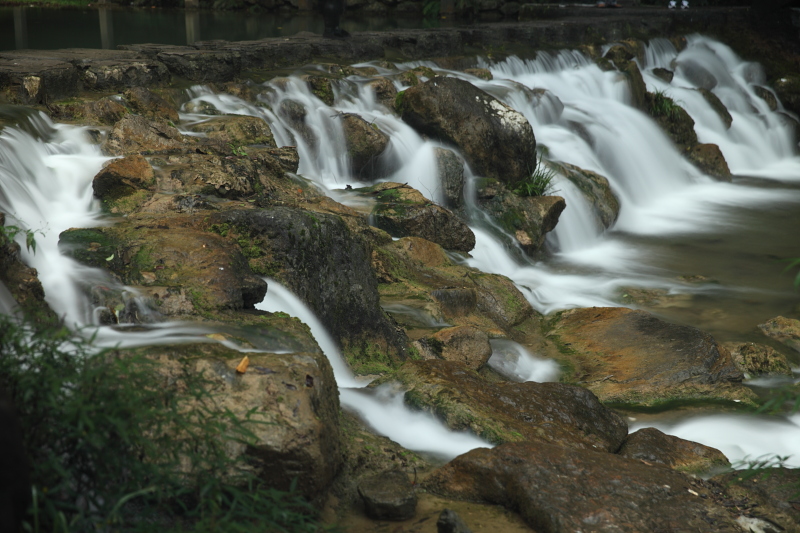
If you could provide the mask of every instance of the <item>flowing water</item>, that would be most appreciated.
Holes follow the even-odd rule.
[[[719,145],[735,176],[732,184],[715,181],[689,164],[650,118],[630,105],[631,97],[626,81],[618,72],[604,72],[578,52],[540,53],[534,61],[514,57],[485,65],[495,76],[491,82],[424,63],[437,71],[464,78],[522,112],[532,124],[540,146],[546,146],[548,159],[574,164],[607,177],[621,204],[620,217],[609,230],[600,226],[577,189],[559,175],[554,186],[569,205],[548,240],[549,257],[540,261],[529,260],[476,209],[471,185],[466,188],[477,245],[467,262],[473,267],[511,277],[536,309],[544,313],[571,307],[628,305],[646,309],[674,322],[692,325],[711,332],[718,340],[765,340],[757,335],[756,325],[776,315],[799,317],[798,299],[782,260],[800,256],[800,163],[791,126],[780,106],[773,112],[755,91],[765,81],[758,65],[741,61],[728,47],[697,35],[680,54],[669,42],[654,39],[640,65],[649,90],[666,92],[691,114],[699,140]],[[91,197],[91,179],[105,160],[77,128],[59,126],[35,116],[27,122],[29,131],[7,127],[0,136],[0,209],[12,215],[12,221],[45,234],[37,254],[24,253],[27,261],[39,270],[50,304],[72,324],[91,324],[93,312],[80,286],[110,282],[101,272],[76,265],[58,254],[55,240],[62,229],[103,223]],[[442,199],[433,151],[439,144],[422,138],[378,102],[364,77],[352,76],[336,84],[334,106],[324,105],[298,77],[266,84],[262,107],[195,86],[181,117],[185,123],[207,119],[197,111],[214,107],[220,112],[259,116],[269,123],[279,145],[296,145],[301,158],[299,173],[340,202],[355,203],[344,187],[358,185],[345,154],[339,114],[355,112],[390,136],[390,146],[377,165],[385,179],[408,183],[436,202]],[[301,302],[273,281],[261,309],[286,311],[306,321],[334,367],[343,405],[360,413],[374,427],[406,447],[451,456],[484,443],[471,436],[448,433],[437,421],[404,409],[399,392],[385,387],[369,393],[350,373],[334,345]],[[690,419],[679,411],[633,421],[720,448],[733,460],[770,453],[791,456],[800,441],[800,418],[710,414]],[[558,368],[508,341],[495,341],[491,366],[515,380],[557,380]],[[209,339],[197,328],[161,324],[150,329],[165,339]],[[733,122],[729,130],[696,88],[710,88],[729,109]],[[386,306],[387,312],[414,316],[420,327],[443,328],[441,320],[395,304]],[[104,328],[106,342],[145,343],[141,334]],[[672,69],[676,78],[668,85],[651,73],[658,66]],[[290,108],[303,110],[304,121],[291,120]],[[383,74],[397,73],[378,64],[367,64]],[[543,96],[532,98],[530,88],[547,89]],[[396,65],[402,71],[421,63]],[[383,426],[386,420],[405,422]]]

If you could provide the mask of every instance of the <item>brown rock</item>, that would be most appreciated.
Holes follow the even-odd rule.
[[[765,323],[758,326],[765,335],[778,341],[796,351],[800,351],[800,320],[786,318],[781,316],[769,320]]]
[[[378,159],[388,146],[390,138],[376,126],[368,122],[359,116],[351,113],[347,113],[341,116],[347,150],[353,175],[361,179],[370,180],[379,176],[378,169]]]
[[[703,474],[715,469],[730,468],[730,463],[723,453],[714,448],[666,434],[655,428],[643,428],[629,435],[617,453],[623,457],[640,460],[649,464],[660,464],[679,471],[695,474]]]
[[[426,239],[415,237],[405,237],[397,241],[397,246],[401,248],[407,255],[410,259],[420,262],[423,266],[434,267],[450,264],[450,260],[441,246]]]
[[[556,163],[555,165],[559,172],[569,179],[572,183],[576,185],[592,207],[595,215],[600,225],[605,228],[610,228],[618,217],[620,207],[618,199],[611,188],[607,178],[598,174],[567,163]]]
[[[731,173],[723,154],[717,145],[713,144],[699,144],[688,150],[687,156],[699,169],[705,173],[722,181],[731,181]]]
[[[468,368],[476,370],[483,366],[492,355],[492,348],[489,342],[489,337],[487,333],[478,329],[466,326],[455,327],[442,329],[433,335],[432,339],[437,342],[441,349],[439,354],[442,359],[459,362]]]
[[[358,491],[364,502],[366,514],[374,520],[395,520],[400,521],[412,518],[415,514],[417,499],[414,489],[406,474],[400,471],[391,471],[370,476],[362,480],[358,486]]]
[[[132,111],[152,120],[170,121],[175,124],[180,121],[178,111],[165,100],[153,92],[143,87],[134,87],[124,92],[124,96]]]
[[[434,414],[453,430],[470,430],[493,444],[530,440],[545,441],[573,448],[606,450],[613,452],[617,450],[627,434],[627,425],[616,413],[603,406],[592,393],[583,388],[560,383],[510,382],[489,383],[475,372],[452,360],[407,361],[394,373],[375,382],[372,386],[391,381],[398,381],[406,390],[404,401],[410,406]]]
[[[374,93],[376,100],[387,108],[391,110],[394,108],[395,99],[397,95],[397,90],[393,82],[386,78],[377,78],[367,83],[367,86],[371,88]]]
[[[240,147],[256,144],[277,147],[271,130],[265,121],[258,117],[234,115],[226,115],[213,118],[191,126],[190,131],[206,134],[208,138],[230,146],[237,152],[246,152]],[[242,153],[238,153],[234,155],[245,155]]]
[[[189,140],[185,139],[176,128],[165,123],[156,121],[150,121],[140,115],[127,115],[115,124],[103,146],[104,151],[111,155],[129,155],[137,153],[148,154],[179,152],[188,150]]]
[[[581,531],[615,531],[635,533],[647,531],[669,531],[740,532],[735,516],[710,498],[717,486],[698,481],[663,467],[650,466],[615,455],[530,442],[502,444],[494,449],[479,448],[462,455],[434,472],[424,485],[429,491],[455,498],[497,503],[518,511],[527,523],[537,532],[550,533]]]
[[[725,348],[729,350],[732,356],[734,362],[739,370],[752,376],[756,376],[766,374],[778,374],[791,376],[792,372],[791,367],[785,357],[777,352],[772,348],[765,345],[754,343],[745,343],[729,342],[724,344]]]
[[[121,159],[113,160],[94,177],[92,185],[94,193],[106,206],[112,213],[130,212],[124,209],[125,205],[118,202],[121,198],[129,196],[139,191],[148,189],[154,185],[155,179],[153,169],[143,156],[136,154]]]
[[[752,400],[752,392],[738,384],[744,376],[735,367],[728,351],[718,345],[710,335],[694,328],[667,323],[645,312],[622,308],[587,308],[566,311],[555,321],[553,331],[559,344],[574,355],[577,365],[575,378],[606,402],[614,402],[652,404],[682,398],[720,398]]]

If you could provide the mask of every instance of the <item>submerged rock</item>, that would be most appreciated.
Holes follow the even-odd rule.
[[[623,457],[640,460],[648,464],[659,464],[682,472],[694,474],[704,474],[716,469],[717,471],[730,467],[730,463],[723,453],[714,448],[666,434],[655,428],[643,428],[629,435],[617,453]]]
[[[530,175],[536,167],[536,143],[532,129],[525,117],[485,92],[463,80],[447,77],[439,77],[408,89],[399,95],[400,102],[399,111],[403,120],[423,134],[458,147],[476,174],[496,179],[513,186]]]
[[[602,405],[594,395],[584,388],[560,383],[510,382],[491,383],[459,363],[450,360],[407,361],[394,373],[375,382],[371,386],[397,381],[406,391],[403,399],[408,406],[434,414],[451,429],[458,431],[469,430],[494,444],[523,441],[545,441],[573,448],[603,450],[615,453],[627,434],[627,425],[619,415]]]
[[[437,520],[437,533],[472,533],[472,531],[463,520],[456,512],[449,509],[444,509]]]
[[[454,214],[448,210],[431,202],[418,191],[404,184],[389,182],[384,182],[358,191],[377,199],[377,204],[370,215],[371,223],[395,237],[420,237],[436,243],[446,249],[467,252],[475,247],[475,237],[471,229]]]
[[[716,502],[713,496],[721,492],[718,485],[696,480],[663,467],[651,466],[615,455],[542,443],[519,442],[503,444],[493,449],[478,448],[458,457],[432,474],[424,484],[427,489],[438,494],[455,498],[499,504],[518,511],[530,527],[541,533],[557,533],[569,531],[617,531],[633,533],[666,530],[716,532],[739,532],[736,520],[740,512],[730,513],[722,501]]]
[[[624,308],[586,308],[566,311],[557,316],[552,323],[551,333],[565,354],[574,360],[575,367],[573,379],[587,387],[605,402],[612,402],[651,405],[672,400],[703,399],[723,399],[752,401],[753,393],[739,384],[744,376],[736,368],[728,351],[718,345],[710,335],[692,327],[675,325],[663,321],[648,313]]]

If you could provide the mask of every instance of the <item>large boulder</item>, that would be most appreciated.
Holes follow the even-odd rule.
[[[313,310],[334,338],[338,340],[355,371],[359,365],[380,359],[382,363],[393,364],[404,358],[405,335],[397,331],[380,307],[376,278],[371,267],[371,245],[359,234],[353,231],[340,216],[288,207],[271,207],[257,210],[242,209],[216,213],[208,217],[208,223],[218,228],[229,227],[238,235],[237,240],[251,251],[250,263],[257,272],[280,280]]]
[[[482,176],[496,179],[513,186],[532,174],[536,165],[536,143],[532,128],[523,115],[468,82],[455,78],[437,78],[407,89],[397,97],[400,101],[399,110],[404,121],[423,134],[457,147],[461,152],[475,173]]]
[[[61,233],[59,244],[63,251],[84,264],[107,269],[125,284],[146,286],[153,297],[153,305],[163,314],[200,314],[228,309],[252,308],[263,299],[267,289],[266,283],[252,272],[240,248],[218,235],[200,228],[201,217],[140,215],[129,216],[114,226],[91,229],[71,229]],[[183,297],[190,305],[174,307],[160,300]]]
[[[124,98],[133,112],[152,120],[157,120],[170,121],[177,124],[180,120],[178,110],[157,94],[144,87],[134,87],[124,92]]]
[[[694,130],[694,121],[685,110],[666,94],[658,92],[654,93],[646,92],[645,97],[645,109],[681,150],[686,150],[698,144],[697,136]]]
[[[601,175],[567,163],[551,163],[556,170],[572,182],[581,192],[589,204],[600,225],[605,228],[610,228],[616,220],[619,214],[620,206],[619,201],[611,188],[607,178]]]
[[[389,137],[375,125],[352,113],[341,114],[342,125],[344,132],[347,151],[352,173],[356,177],[365,180],[370,180],[379,176],[378,168],[378,158],[383,154],[389,143]]]
[[[385,182],[358,191],[376,199],[377,203],[371,214],[371,222],[377,227],[396,237],[406,237],[411,236],[424,238],[440,245],[446,249],[467,252],[475,247],[475,237],[471,229],[454,214],[448,210],[431,202],[418,191],[404,184],[389,182]]]
[[[592,449],[615,452],[627,436],[627,425],[616,413],[602,405],[594,395],[584,388],[560,383],[512,382],[491,383],[458,362],[437,360],[407,361],[394,373],[375,382],[371,386],[398,381],[405,390],[404,400],[407,405],[434,414],[450,428],[458,431],[469,430],[494,444],[532,440],[549,442],[573,448]]]
[[[585,308],[565,311],[554,320],[551,331],[552,337],[573,359],[575,366],[573,379],[587,387],[605,402],[629,403],[651,405],[677,399],[720,399],[752,401],[752,391],[740,385],[743,375],[734,365],[729,352],[717,344],[711,336],[695,328],[671,324],[645,312],[622,308]]]
[[[445,360],[456,361],[473,370],[478,370],[488,361],[492,354],[492,349],[488,335],[485,331],[469,326],[457,326],[455,327],[445,328],[435,333],[431,338],[432,342],[438,349],[436,355]]]
[[[519,512],[528,525],[540,533],[558,533],[580,531],[614,531],[634,533],[646,531],[668,531],[741,532],[737,520],[738,516],[750,513],[738,510],[728,511],[732,504],[719,496],[722,492],[720,485],[691,478],[669,469],[591,450],[570,448],[535,442],[505,443],[493,449],[478,448],[460,456],[433,473],[425,482],[426,489],[442,495],[467,500],[501,504]],[[781,527],[792,527],[791,522],[781,521]]]
[[[267,314],[246,315],[236,313],[228,317],[231,321],[266,333],[271,353],[248,353],[249,364],[244,372],[235,370],[245,354],[214,342],[156,346],[134,349],[159,363],[162,372],[168,376],[179,367],[202,373],[209,383],[209,394],[218,408],[227,409],[252,433],[253,441],[244,446],[231,446],[229,453],[240,454],[268,486],[287,491],[295,482],[299,491],[309,497],[317,496],[329,486],[338,472],[342,463],[339,421],[339,403],[338,390],[330,363],[318,347],[306,326],[291,318]],[[236,336],[216,333],[211,337],[232,342]]]
[[[478,202],[485,212],[490,216],[505,230],[514,237],[523,250],[530,255],[534,254],[542,247],[547,233],[554,229],[562,212],[566,207],[566,201],[560,196],[521,196],[511,191],[501,183],[490,181],[478,189]]]
[[[730,468],[730,463],[723,453],[714,448],[666,434],[655,428],[643,428],[629,435],[617,453],[621,456],[632,459],[637,459],[649,464],[660,464],[679,471],[692,474],[705,474],[714,470],[720,470]]]

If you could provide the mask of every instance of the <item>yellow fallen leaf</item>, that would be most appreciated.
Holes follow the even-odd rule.
[[[226,339],[227,338],[223,335],[218,333],[212,333],[214,334],[210,334],[204,335],[208,338],[219,341],[225,341]]]
[[[236,368],[237,373],[243,374],[246,372],[249,365],[249,357],[245,355],[239,364]]]

